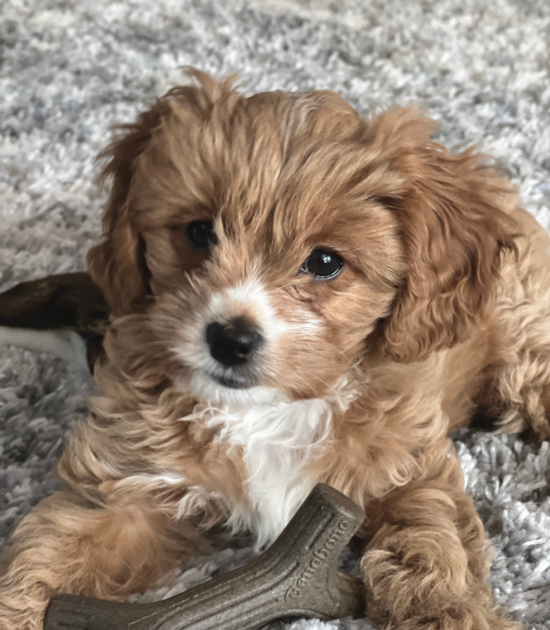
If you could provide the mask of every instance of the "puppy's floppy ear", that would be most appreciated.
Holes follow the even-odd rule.
[[[88,269],[93,280],[102,290],[113,314],[120,315],[142,311],[146,308],[149,293],[148,278],[149,274],[145,260],[145,244],[133,219],[129,195],[138,160],[147,148],[154,135],[171,113],[174,102],[191,112],[198,119],[208,117],[216,101],[227,97],[237,76],[232,75],[219,82],[203,72],[189,68],[186,73],[197,80],[198,85],[186,85],[175,87],[157,101],[148,111],[141,113],[135,123],[117,126],[121,135],[100,154],[99,159],[108,158],[108,163],[100,175],[99,184],[112,179],[112,187],[103,218],[103,240],[89,251],[87,259]]]
[[[508,183],[482,162],[483,157],[470,150],[455,156],[429,138],[437,125],[411,108],[391,111],[371,124],[371,140],[390,170],[395,170],[403,177],[401,191],[382,200],[398,218],[405,251],[407,271],[391,313],[381,326],[381,349],[387,355],[404,362],[421,360],[431,352],[451,347],[467,337],[472,324],[480,315],[493,294],[500,271],[501,257],[504,250],[517,252],[515,240],[519,227],[508,214],[515,205],[515,194]]]
[[[136,162],[147,146],[155,129],[161,124],[163,117],[167,114],[169,105],[166,100],[161,99],[149,110],[141,114],[135,123],[117,127],[123,133],[100,154],[99,159],[110,158],[99,178],[100,185],[112,177],[112,186],[103,217],[103,240],[89,251],[87,258],[88,270],[93,280],[103,291],[113,314],[120,315],[143,310],[148,292],[147,271],[144,259],[144,243],[132,223],[128,197]]]

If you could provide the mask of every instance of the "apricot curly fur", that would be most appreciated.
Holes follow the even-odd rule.
[[[480,411],[497,419],[500,432],[524,431],[539,440],[549,438],[550,376],[550,274],[548,236],[517,203],[515,191],[472,150],[455,156],[431,139],[436,124],[412,108],[396,109],[365,122],[344,100],[330,92],[240,94],[229,80],[218,82],[195,70],[196,84],[175,88],[129,125],[104,153],[109,160],[102,177],[113,186],[105,211],[103,240],[88,253],[89,271],[106,296],[114,315],[105,342],[105,359],[95,367],[99,395],[91,401],[91,417],[73,427],[56,472],[69,489],[40,503],[16,529],[0,582],[0,630],[39,630],[48,599],[63,591],[119,599],[145,588],[171,566],[206,543],[215,524],[252,530],[264,545],[275,536],[315,482],[327,482],[365,508],[362,566],[368,613],[381,628],[400,630],[501,630],[521,627],[496,606],[487,580],[491,549],[471,499],[464,493],[460,465],[448,434]],[[214,312],[225,319],[243,315],[265,332],[266,342],[248,389],[233,390],[208,380],[209,359],[203,332]],[[331,281],[319,282],[299,270],[312,249],[322,246],[337,251],[344,261],[344,271]],[[192,248],[184,230],[193,220],[212,220],[218,241],[209,254]]]

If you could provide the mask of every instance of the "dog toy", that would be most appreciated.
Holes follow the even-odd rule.
[[[254,630],[276,619],[298,617],[329,619],[352,616],[357,618],[365,613],[362,595],[364,588],[360,580],[341,572],[337,569],[340,554],[364,520],[364,512],[348,498],[327,485],[318,483],[279,537],[262,555],[241,568],[164,601],[142,604],[118,603],[61,594],[53,600],[46,614],[44,630]]]
[[[79,335],[82,339],[86,348],[86,358],[91,371],[96,360],[102,351],[103,336],[108,324],[109,309],[102,292],[93,282],[87,272],[72,272],[74,273],[59,274],[21,283],[0,295],[0,326],[12,328],[51,332],[56,330],[71,331]]]

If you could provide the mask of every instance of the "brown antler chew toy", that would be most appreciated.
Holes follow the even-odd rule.
[[[351,500],[327,485],[319,484],[313,490],[281,535],[269,549],[250,563],[223,576],[164,601],[145,604],[123,604],[87,598],[63,595],[54,599],[47,612],[44,627],[47,630],[254,630],[273,620],[285,617],[312,617],[327,619],[350,616],[357,617],[365,613],[362,598],[363,585],[360,580],[340,572],[337,568],[340,553],[364,521],[364,513]]]

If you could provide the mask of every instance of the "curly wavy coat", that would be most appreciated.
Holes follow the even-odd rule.
[[[343,100],[331,92],[240,94],[228,79],[220,82],[194,71],[197,84],[175,88],[138,117],[103,154],[109,159],[102,178],[113,182],[105,213],[103,240],[89,252],[89,271],[106,296],[114,317],[105,340],[106,358],[94,372],[101,395],[92,401],[92,416],[73,428],[57,472],[69,489],[42,502],[18,526],[0,585],[0,629],[39,630],[48,600],[61,591],[117,599],[144,588],[206,541],[214,524],[253,531],[260,547],[277,536],[314,484],[328,482],[365,508],[362,566],[369,617],[388,630],[500,630],[520,627],[498,610],[486,580],[491,558],[481,522],[463,488],[463,476],[448,433],[480,414],[494,421],[498,432],[524,431],[539,440],[549,438],[550,376],[550,271],[547,235],[517,203],[515,192],[472,150],[455,156],[430,138],[437,125],[413,109],[395,109],[366,121]]]

